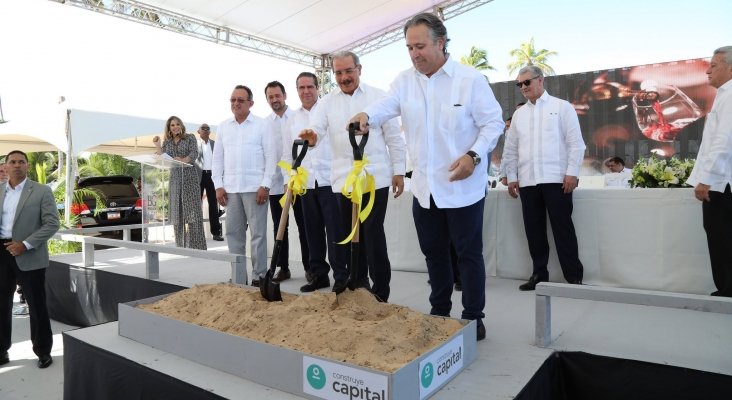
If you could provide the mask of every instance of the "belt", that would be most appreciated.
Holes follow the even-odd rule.
[[[203,173],[207,173],[210,174],[213,172],[210,170],[202,170]]]
[[[14,239],[10,238],[0,238],[0,242],[5,243],[10,242]]]

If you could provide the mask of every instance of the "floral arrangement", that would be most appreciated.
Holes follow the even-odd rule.
[[[656,188],[682,187],[687,186],[685,183],[691,172],[694,166],[695,159],[687,159],[681,160],[675,157],[668,159],[658,159],[654,153],[648,158],[641,157],[632,169],[632,176],[630,181],[631,187]]]

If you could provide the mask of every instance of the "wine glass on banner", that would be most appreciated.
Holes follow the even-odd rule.
[[[643,81],[641,85],[641,90],[633,96],[632,104],[637,123],[644,136],[656,141],[669,142],[674,141],[682,129],[702,116],[702,111],[698,105],[685,94],[675,86],[658,84],[654,81]]]

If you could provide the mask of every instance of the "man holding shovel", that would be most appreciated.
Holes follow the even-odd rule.
[[[477,340],[484,340],[486,332],[482,321],[485,302],[485,266],[482,254],[483,213],[488,170],[481,164],[481,156],[492,150],[503,130],[502,112],[484,76],[469,67],[463,66],[451,58],[446,50],[448,40],[447,31],[441,20],[433,14],[423,13],[409,19],[404,28],[407,48],[414,67],[399,74],[386,96],[372,104],[352,118],[350,122],[358,122],[362,131],[368,131],[370,126],[377,126],[401,114],[408,150],[414,167],[411,190],[414,196],[413,213],[421,251],[425,254],[431,287],[430,301],[432,315],[449,316],[452,306],[453,276],[450,255],[450,241],[455,245],[463,288],[463,307],[462,318],[477,321]]]
[[[390,292],[391,265],[388,256],[384,223],[390,186],[396,198],[403,192],[406,164],[405,145],[396,119],[391,119],[378,126],[371,126],[370,138],[365,147],[365,172],[374,177],[373,193],[366,193],[360,200],[362,205],[367,204],[373,195],[373,207],[360,228],[360,250],[358,255],[359,273],[356,277],[360,286],[368,287],[369,275],[373,284],[372,291],[380,301],[387,302]],[[384,95],[382,90],[361,83],[360,78],[362,66],[357,55],[351,52],[338,52],[332,58],[334,75],[339,88],[331,92],[320,101],[320,105],[313,113],[310,120],[311,129],[304,130],[300,137],[318,146],[318,140],[328,137],[332,154],[331,171],[332,189],[338,198],[344,232],[352,232],[352,199],[343,194],[352,192],[346,185],[354,163],[353,150],[345,127],[353,114]],[[336,280],[332,291],[339,293],[345,290],[347,282]]]

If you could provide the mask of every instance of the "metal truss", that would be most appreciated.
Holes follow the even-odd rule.
[[[140,23],[212,42],[237,48],[315,68],[321,67],[323,55],[289,46],[269,40],[264,39],[223,26],[214,24],[198,19],[156,7],[140,2],[128,0],[51,0],[58,2]]]
[[[212,42],[233,47],[311,67],[321,73],[330,71],[331,65],[329,54],[320,54],[289,46],[273,41],[264,39],[229,28],[132,0],[50,0],[117,17]],[[396,23],[340,49],[352,51],[361,56],[375,51],[403,38],[402,30],[406,20]],[[494,0],[447,0],[433,7],[434,13],[446,20],[488,3]]]
[[[408,18],[383,29],[348,45],[338,51],[352,51],[360,56],[373,52],[388,45],[403,39],[403,28]],[[494,0],[447,0],[433,7],[433,12],[436,14],[444,21],[462,14],[468,11],[493,1]]]

